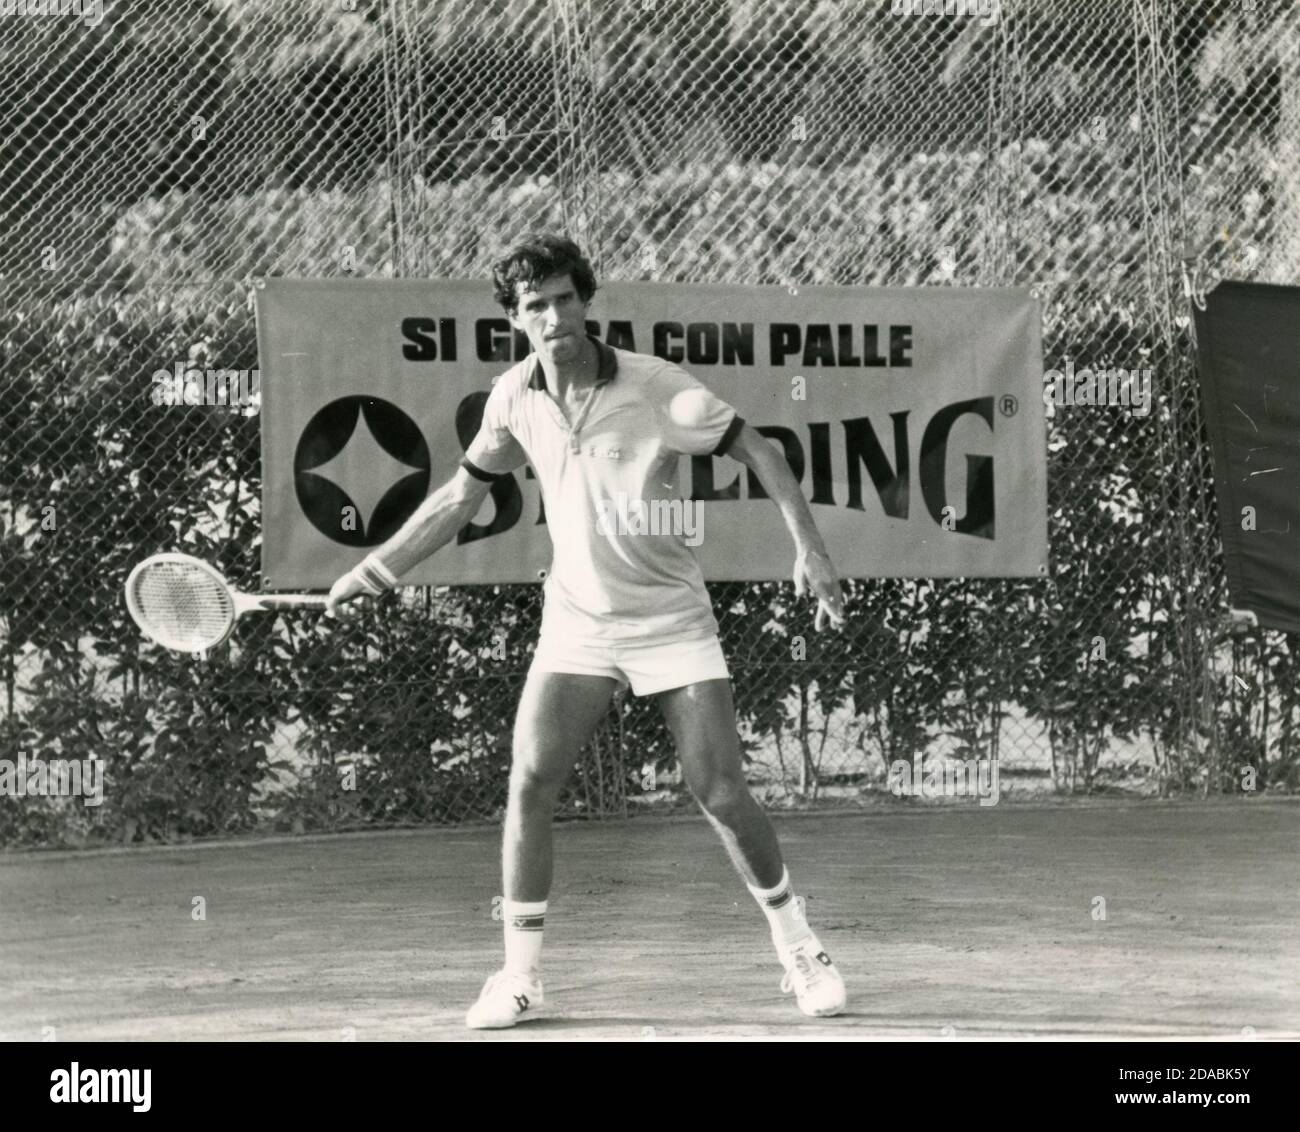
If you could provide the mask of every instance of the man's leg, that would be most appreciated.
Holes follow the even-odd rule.
[[[751,794],[744,777],[730,681],[716,678],[660,693],[657,698],[676,746],[687,785],[721,838],[729,856],[747,884],[766,890],[780,883],[784,865],[773,825]]]
[[[503,839],[503,882],[506,901],[534,902],[547,900],[552,880],[552,818],[559,794],[572,773],[578,757],[606,713],[619,681],[608,677],[534,671],[529,673],[516,715],[508,799]]]
[[[729,854],[767,918],[776,950],[787,973],[781,989],[796,991],[801,1011],[810,1015],[838,1014],[846,1002],[843,982],[823,947],[804,919],[801,903],[793,893],[772,825],[751,794],[743,774],[730,680],[712,678],[658,694],[658,700],[676,745],[686,782],[721,838]]]
[[[539,971],[545,914],[552,877],[552,819],[558,797],[580,754],[607,710],[618,681],[610,677],[543,672],[535,669],[529,672],[516,716],[506,818],[503,834],[503,860],[505,963],[502,970],[488,979],[478,1000],[465,1017],[470,1028],[502,1028],[514,1025],[526,1012],[540,1006],[544,998]]]

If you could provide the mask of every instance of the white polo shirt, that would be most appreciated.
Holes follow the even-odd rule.
[[[553,566],[544,588],[543,635],[557,633],[580,643],[711,636],[718,631],[700,567],[683,523],[640,523],[635,517],[666,516],[670,508],[653,503],[681,499],[677,484],[679,455],[724,454],[745,424],[736,411],[677,365],[654,357],[610,347],[591,337],[601,356],[596,384],[571,424],[547,383],[539,358],[532,354],[497,379],[485,406],[481,429],[460,463],[471,476],[490,481],[529,463],[539,482],[553,546]],[[632,521],[621,524],[620,512]]]

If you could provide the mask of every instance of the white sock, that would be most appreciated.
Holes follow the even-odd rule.
[[[535,902],[517,902],[506,899],[501,903],[504,923],[505,963],[506,970],[534,977],[538,975],[543,937],[544,916],[547,909],[547,901]]]
[[[799,900],[794,894],[789,878],[788,869],[784,868],[780,882],[770,890],[746,884],[767,917],[774,942],[778,948],[789,946],[809,937],[812,933],[803,917]]]

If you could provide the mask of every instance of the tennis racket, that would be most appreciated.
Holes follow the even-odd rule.
[[[135,566],[126,581],[125,596],[129,613],[146,636],[168,649],[190,653],[210,651],[228,639],[238,618],[249,612],[301,607],[324,609],[326,596],[304,594],[254,595],[235,590],[215,568],[196,557],[179,553],[164,553],[149,558]]]

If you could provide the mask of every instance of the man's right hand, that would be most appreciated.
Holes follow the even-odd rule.
[[[356,576],[354,571],[350,571],[336,580],[329,593],[325,609],[326,616],[335,617],[346,614],[341,608],[346,603],[366,592],[365,588]],[[359,607],[353,606],[353,612]]]

